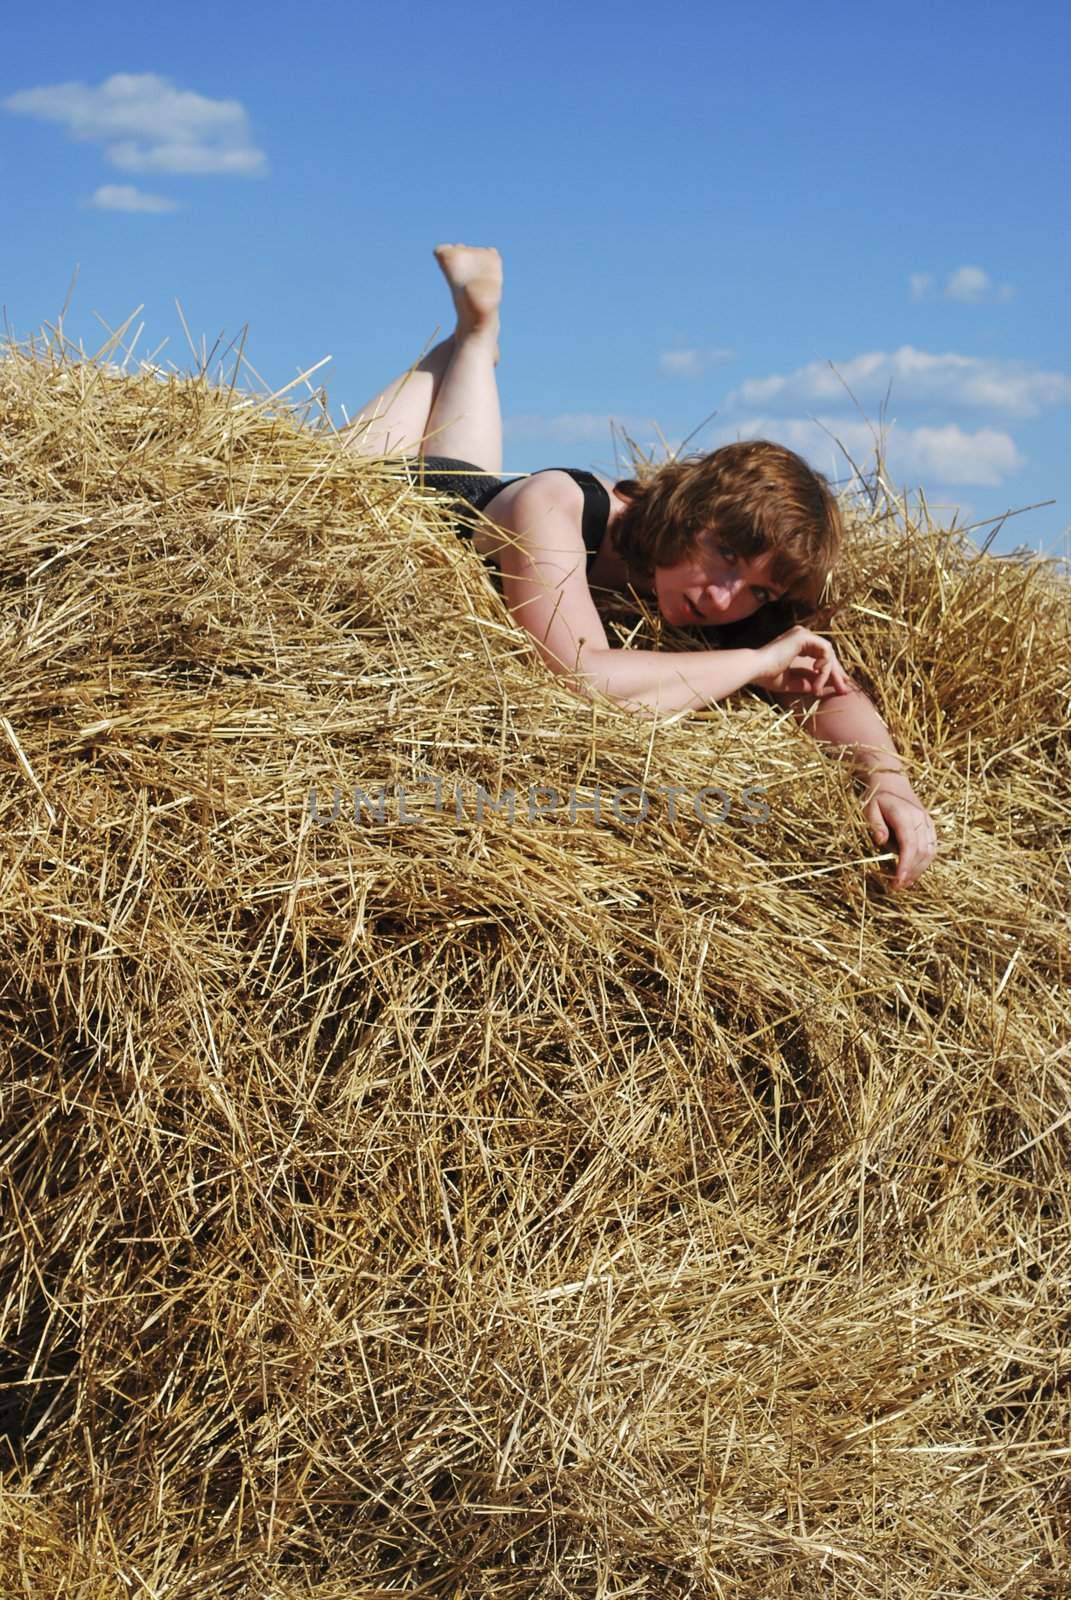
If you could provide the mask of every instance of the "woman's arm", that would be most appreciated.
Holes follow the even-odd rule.
[[[803,726],[823,743],[832,747],[836,758],[848,760],[857,774],[865,779],[864,812],[872,836],[879,847],[887,843],[891,833],[896,841],[899,859],[892,887],[907,887],[917,879],[938,853],[935,826],[911,785],[903,761],[884,722],[865,692],[853,686],[850,692],[821,699],[773,692],[774,700],[791,710]]]
[[[819,740],[837,747],[837,758],[849,761],[858,773],[868,775],[878,770],[906,777],[906,767],[895,746],[889,731],[871,701],[863,691],[853,686],[849,692],[819,699],[809,696],[770,691],[775,701],[791,710],[801,724]]]
[[[665,713],[701,708],[727,696],[751,681],[759,667],[754,649],[717,650],[682,653],[610,648],[585,651],[576,676],[582,677],[581,688],[589,691],[593,688],[630,709],[647,709]]]
[[[641,651],[588,653],[587,664],[599,687],[615,699],[655,710],[692,709],[728,694],[747,683],[796,694],[804,687],[815,697],[846,694],[851,686],[828,640],[797,625],[757,649],[750,646],[666,657],[655,652]]]

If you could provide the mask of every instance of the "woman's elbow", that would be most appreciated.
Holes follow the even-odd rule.
[[[602,669],[602,658],[610,652],[593,647],[588,647],[584,639],[566,642],[545,637],[527,629],[532,646],[548,670],[558,677],[581,680],[599,676]]]
[[[587,648],[581,639],[570,659],[565,659],[537,641],[536,646],[545,666],[564,684],[586,701],[607,700],[624,709],[643,710],[626,700],[615,686],[612,662],[606,659],[613,654],[610,650],[597,647]]]

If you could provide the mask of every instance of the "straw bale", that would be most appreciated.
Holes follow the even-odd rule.
[[[1026,554],[1000,559],[892,501],[856,506],[831,629],[847,666],[864,674],[938,823],[942,854],[910,894],[890,896],[849,776],[785,716],[751,694],[662,723],[577,698],[545,672],[436,498],[389,463],[359,459],[283,400],[190,376],[108,370],[52,344],[8,349],[0,366],[0,1007],[3,1056],[0,1593],[21,1597],[428,1596],[1057,1596],[1069,1570],[1071,1143],[1068,885],[1071,622],[1065,573]],[[720,825],[659,797],[636,827],[605,809],[524,814],[529,784],[591,802],[620,785],[724,787],[734,807]],[[690,637],[611,617],[618,637],[690,649]],[[518,814],[476,813],[477,787],[518,791]],[[769,818],[749,825],[737,803],[748,785],[764,788]],[[388,786],[383,821],[352,800]]]

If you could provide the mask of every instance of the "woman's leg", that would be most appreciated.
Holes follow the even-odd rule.
[[[441,244],[434,253],[450,287],[458,316],[450,362],[437,388],[428,421],[425,452],[469,461],[490,473],[502,472],[502,424],[495,371],[502,290],[502,265],[498,250]]]
[[[419,452],[437,390],[450,362],[455,342],[452,336],[436,346],[414,366],[397,378],[365,405],[341,433],[344,448],[361,455],[388,455],[413,456]]]
[[[501,261],[497,250],[442,244],[434,252],[451,289],[458,317],[455,333],[367,404],[346,433],[345,446],[361,454],[440,455],[466,460],[493,474],[502,471],[502,426],[495,374],[502,277]]]

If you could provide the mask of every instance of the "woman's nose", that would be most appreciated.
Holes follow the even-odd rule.
[[[734,576],[730,576],[723,580],[708,584],[705,590],[705,595],[709,604],[716,610],[723,611],[730,607],[738,595],[741,585],[741,580]]]

